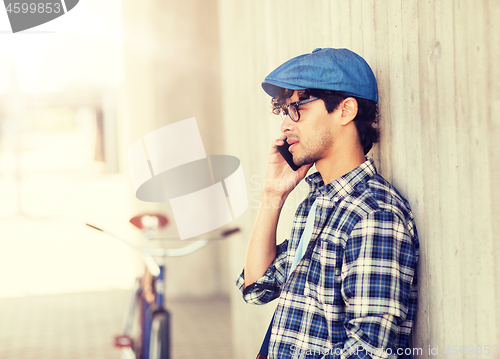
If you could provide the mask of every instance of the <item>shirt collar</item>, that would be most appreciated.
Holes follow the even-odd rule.
[[[326,185],[324,183],[320,173],[316,172],[305,178],[310,187],[309,197],[315,197],[325,195],[331,198],[337,197],[336,201],[340,200],[350,195],[359,184],[366,181],[377,173],[376,167],[372,158],[367,158],[367,160],[359,166],[348,173]]]

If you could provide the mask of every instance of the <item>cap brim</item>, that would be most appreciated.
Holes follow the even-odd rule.
[[[266,81],[262,82],[262,87],[267,94],[272,97],[276,97],[279,93],[280,89],[301,90],[305,90],[306,88],[291,84],[283,82],[271,80],[264,80]]]

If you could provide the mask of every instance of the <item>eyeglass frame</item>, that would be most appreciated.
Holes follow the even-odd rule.
[[[281,112],[280,113],[283,122],[285,120],[285,116],[288,116],[293,122],[297,122],[301,119],[300,118],[299,106],[313,101],[321,99],[318,97],[314,97],[314,96],[307,99],[302,100],[291,103],[283,107]],[[298,116],[297,120],[294,120],[290,114],[289,110],[288,110],[290,106],[294,106]],[[283,112],[287,111],[286,112],[286,113]]]

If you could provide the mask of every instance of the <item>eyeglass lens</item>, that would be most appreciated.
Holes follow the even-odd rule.
[[[293,122],[294,121],[298,121],[299,117],[298,111],[297,110],[297,106],[296,108],[295,104],[292,104],[288,106],[287,109],[289,115]]]
[[[297,122],[299,118],[299,115],[296,107],[295,104],[291,104],[283,108],[282,112],[280,114],[283,121],[284,121],[286,116],[288,115],[291,119],[292,121]]]

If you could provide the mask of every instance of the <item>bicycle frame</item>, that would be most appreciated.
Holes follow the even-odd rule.
[[[114,237],[142,253],[146,269],[143,277],[137,279],[133,289],[131,300],[126,318],[123,334],[115,337],[115,346],[122,349],[122,359],[170,359],[170,314],[165,305],[165,284],[166,272],[165,261],[167,257],[174,257],[187,255],[205,246],[210,241],[206,239],[199,239],[185,247],[172,249],[152,248],[145,248],[139,247],[129,241],[87,223],[86,225],[92,228]],[[132,218],[130,222],[142,231],[145,238],[150,238],[154,230],[165,226],[169,222],[162,214],[147,214]],[[140,339],[134,342],[132,332],[138,305],[140,310]],[[221,239],[239,231],[238,227],[221,233]]]
[[[141,358],[150,358],[150,354],[151,347],[153,323],[155,316],[162,314],[167,317],[168,330],[168,334],[170,334],[170,315],[164,304],[165,302],[165,275],[166,269],[163,263],[159,265],[160,273],[156,276],[152,276],[151,278],[154,284],[154,290],[151,294],[155,295],[152,304],[148,299],[148,295],[141,295],[142,304],[141,313],[142,326],[145,330],[142,331],[141,350]],[[168,348],[170,348],[170,335],[168,336],[162,339],[164,344],[166,344]],[[170,352],[169,350],[166,359],[170,358]],[[143,281],[150,280],[146,276]],[[143,290],[147,284],[143,282]]]

